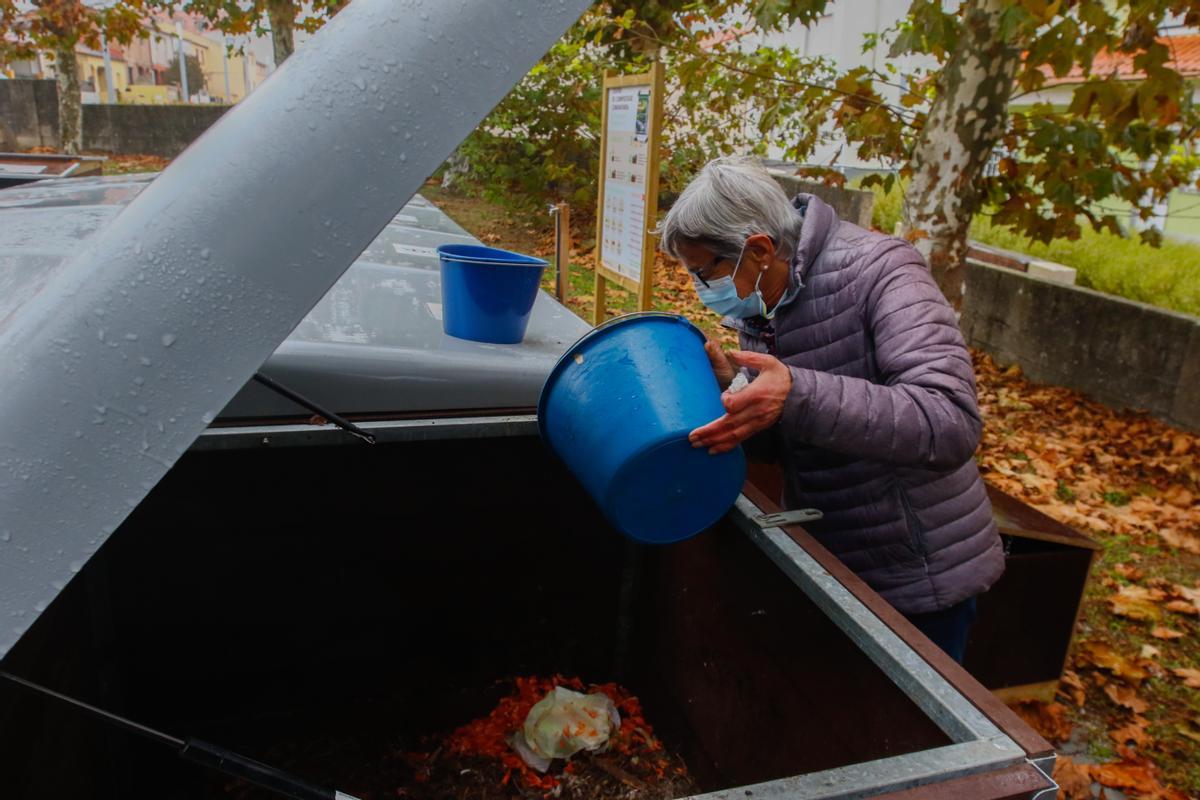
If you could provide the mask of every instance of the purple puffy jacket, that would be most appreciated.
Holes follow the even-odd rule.
[[[820,508],[825,518],[805,528],[902,613],[915,614],[940,610],[987,590],[1004,570],[1004,557],[985,488],[973,458],[981,433],[972,365],[953,312],[935,284],[920,254],[904,240],[873,233],[838,218],[832,208],[814,196],[801,194],[793,202],[805,216],[791,285],[804,287],[776,314],[773,325],[727,319],[739,332],[743,349],[772,353],[791,368],[793,385],[781,419],[768,435],[785,477],[784,508]]]

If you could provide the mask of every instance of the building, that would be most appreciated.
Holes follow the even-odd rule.
[[[130,73],[123,48],[117,45],[109,45],[109,57],[107,66],[103,50],[94,50],[81,44],[76,47],[76,53],[82,99],[85,103],[107,102],[110,84],[114,91],[114,97],[119,97],[121,91],[131,84]],[[108,65],[111,65],[112,75],[108,75]]]
[[[170,71],[179,51],[198,60],[203,74],[203,86],[188,86],[189,102],[235,103],[247,96],[275,67],[268,59],[271,52],[269,40],[265,49],[255,36],[228,37],[208,28],[205,19],[194,15],[161,13],[144,18],[142,25],[142,34],[127,45],[109,44],[107,49],[113,75],[109,76],[104,51],[91,49],[81,44],[76,47],[83,103],[106,103],[110,101],[108,90],[112,84],[114,101],[122,103],[147,104],[182,102],[184,98],[178,77]],[[38,53],[35,58],[8,65],[14,78],[54,79],[57,74],[56,62],[49,53]],[[229,52],[230,46],[240,48],[244,52]]]

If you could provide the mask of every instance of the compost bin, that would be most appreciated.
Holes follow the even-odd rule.
[[[569,674],[594,682],[617,681],[637,695],[665,745],[683,758],[701,793],[767,784],[756,796],[820,797],[893,788],[1026,767],[1027,753],[850,596],[797,585],[830,577],[797,557],[780,529],[757,529],[749,505],[698,538],[668,547],[637,546],[612,531],[584,493],[532,436],[490,436],[486,417],[468,439],[341,446],[287,446],[286,436],[251,449],[224,449],[205,439],[169,473],[11,653],[5,664],[26,676],[163,730],[185,731],[364,797],[395,797],[395,789],[364,768],[488,712],[511,676]],[[8,797],[222,798],[227,783],[147,743],[29,695],[0,694],[5,724],[0,759]]]
[[[532,406],[555,360],[582,331],[570,312],[541,294],[522,345],[469,343],[442,334],[431,208],[401,209],[424,180],[586,7],[587,3],[356,0],[155,179],[46,181],[0,202],[0,388],[0,656],[5,671],[174,735],[200,736],[308,779],[371,797],[396,797],[398,786],[378,765],[489,711],[515,676],[569,674],[591,683],[617,682],[636,695],[662,744],[685,763],[696,793],[709,798],[1036,797],[1052,793],[1050,748],[797,527],[761,518],[772,504],[748,486],[727,518],[692,540],[660,549],[635,546],[617,534],[538,440]],[[252,794],[150,742],[7,682],[0,691],[0,795],[6,798],[226,798]],[[352,437],[315,408],[336,412],[367,435]]]

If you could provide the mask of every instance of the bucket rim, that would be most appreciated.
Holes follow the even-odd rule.
[[[619,315],[606,321],[586,332],[562,354],[548,374],[538,398],[537,411],[537,420],[540,438],[549,445],[545,427],[545,408],[549,393],[562,371],[565,365],[584,344],[613,328],[629,323],[645,319],[659,319],[670,320],[683,325],[690,330],[704,342],[708,339],[697,326],[682,315],[659,311],[643,311]]]
[[[497,248],[492,248],[485,245],[466,245],[455,243],[439,245],[436,249],[440,262],[452,261],[460,263],[494,266],[525,267],[543,269],[549,267],[549,261],[538,257]],[[506,253],[520,260],[507,259],[502,257],[494,258],[459,255],[455,254],[447,249],[456,247],[483,247],[501,253]]]

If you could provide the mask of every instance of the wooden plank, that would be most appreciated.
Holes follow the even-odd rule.
[[[594,294],[593,326],[601,324],[605,318],[606,278],[602,275],[603,227],[603,219],[604,197],[607,168],[605,161],[607,153],[608,84],[616,75],[610,70],[605,72],[602,86],[601,103],[600,173],[598,184],[598,197],[596,209],[595,281]]]
[[[956,662],[926,637],[899,612],[876,593],[860,578],[811,536],[801,525],[790,525],[782,528],[788,535],[924,659],[928,664],[961,693],[1032,758],[1038,758],[1054,754],[1051,745]],[[766,513],[777,513],[784,510],[748,481],[743,488],[743,494]]]
[[[1099,551],[1102,547],[1090,538],[1063,524],[985,481],[997,525],[1002,533],[1038,540],[1057,543]]]
[[[609,282],[617,284],[628,291],[636,293],[640,291],[638,282],[627,276],[621,274],[605,266],[598,266],[596,271]]]
[[[568,204],[564,202],[557,204],[556,272],[555,289],[557,298],[560,303],[565,303],[570,289],[570,251],[571,247],[570,224],[570,209]]]
[[[643,230],[644,242],[640,280],[641,286],[638,295],[638,311],[651,310],[654,281],[654,272],[657,238],[649,232],[655,227],[659,183],[660,141],[664,86],[664,71],[662,63],[654,60],[651,70],[651,93],[649,113],[647,124],[647,160]]]
[[[963,777],[880,796],[889,800],[975,800],[1024,800],[1033,796],[1038,792],[1054,788],[1052,781],[1030,764],[1023,764],[996,771]]]

